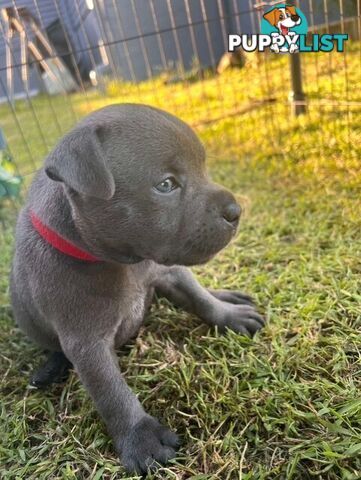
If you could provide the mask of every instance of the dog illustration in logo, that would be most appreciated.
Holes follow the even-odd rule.
[[[295,43],[291,43],[289,47],[285,46],[280,47],[277,41],[277,37],[281,36],[292,38],[296,33],[291,31],[292,28],[296,26],[301,24],[302,21],[299,15],[298,15],[295,7],[290,5],[286,5],[285,7],[275,8],[264,15],[264,17],[270,24],[278,29],[278,33],[272,33],[273,41],[273,45],[271,46],[271,50],[277,53],[282,52],[288,52],[293,53],[298,49],[298,45]]]

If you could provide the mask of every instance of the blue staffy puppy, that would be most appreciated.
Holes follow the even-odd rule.
[[[241,210],[230,192],[210,181],[205,169],[205,152],[195,133],[186,124],[166,112],[144,105],[123,104],[110,106],[95,112],[84,119],[58,143],[38,172],[31,186],[27,201],[19,216],[16,233],[16,246],[11,275],[11,292],[14,315],[19,326],[32,340],[51,353],[47,362],[33,377],[32,384],[42,386],[60,379],[72,364],[93,400],[113,439],[115,448],[127,470],[141,473],[174,457],[178,436],[145,412],[136,396],[127,385],[118,367],[115,348],[129,341],[138,331],[155,292],[221,330],[229,328],[242,334],[251,335],[264,325],[263,317],[257,313],[249,297],[239,292],[207,290],[198,283],[187,266],[205,263],[227,244],[235,234]]]

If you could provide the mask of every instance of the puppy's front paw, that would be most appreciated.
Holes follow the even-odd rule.
[[[221,311],[217,324],[220,330],[224,331],[228,328],[238,333],[248,336],[253,336],[258,330],[264,326],[265,320],[263,316],[257,312],[253,306],[244,304],[229,304],[223,306],[223,312]]]
[[[135,472],[140,474],[144,474],[149,470],[156,470],[158,464],[164,464],[176,456],[176,450],[179,445],[179,441],[177,435],[162,425],[154,418],[150,416],[146,416],[139,421],[127,434],[122,440],[120,450],[120,455],[122,463],[128,472]]]
[[[254,304],[252,297],[242,292],[235,290],[215,290],[209,289],[208,291],[215,297],[220,300],[227,303],[236,304],[244,304],[253,306]]]

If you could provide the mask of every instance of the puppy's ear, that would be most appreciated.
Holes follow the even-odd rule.
[[[293,17],[293,15],[297,15],[296,8],[293,6],[289,6],[291,5],[287,6],[286,5],[286,9]]]
[[[274,9],[269,12],[263,15],[263,19],[264,17],[271,25],[275,26],[277,23],[277,12],[276,14],[277,9]]]
[[[86,195],[108,200],[114,195],[115,185],[113,177],[106,164],[106,158],[100,140],[100,136],[102,133],[102,127],[97,127],[87,126],[75,129],[66,135],[58,144],[45,161],[45,172],[50,179],[61,182],[70,187],[77,192]]]

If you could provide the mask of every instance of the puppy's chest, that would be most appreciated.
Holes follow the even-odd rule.
[[[119,304],[118,317],[115,340],[116,345],[118,346],[123,344],[136,335],[142,323],[148,306],[149,306],[151,293],[149,288],[144,285],[133,285],[129,288],[123,289]]]
[[[125,301],[122,301],[119,307],[120,318],[121,322],[125,321],[129,321],[131,323],[137,323],[142,320],[144,316],[145,310],[146,289],[138,289],[127,295]]]

